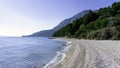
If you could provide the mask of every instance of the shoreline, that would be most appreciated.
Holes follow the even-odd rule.
[[[66,53],[65,52],[66,56],[62,62],[50,68],[120,68],[120,41],[104,40],[90,40],[74,39],[65,39],[68,40],[72,41],[72,47],[70,47],[70,48]]]
[[[71,46],[66,47],[65,52],[64,52],[66,56],[63,61],[57,64],[50,68],[73,68],[75,67],[72,67],[73,63],[73,61],[76,59],[73,59],[77,57],[77,52],[76,54],[77,50],[79,53],[79,48],[76,42],[77,40],[76,39],[62,38],[62,40],[67,41],[72,41],[67,43],[72,45],[69,45]],[[61,39],[61,38],[60,37],[60,39]]]
[[[55,52],[58,54],[51,60],[51,61],[46,64],[44,64],[46,65],[41,68],[51,68],[55,66],[63,61],[64,61],[64,60],[66,56],[66,52],[69,51],[69,50],[72,45],[71,46],[72,42],[65,39],[64,40],[62,39],[58,39],[54,38],[53,40],[56,40],[66,42],[65,45],[62,46],[66,46],[60,51]]]
[[[73,46],[68,46],[68,48],[66,47],[64,51],[61,53],[65,53],[60,55],[64,55],[66,56],[62,59],[58,61],[59,63],[56,62],[56,63],[51,64],[49,67],[45,67],[48,68],[120,68],[120,41],[110,40],[90,40],[76,39],[60,38],[60,40],[67,41],[72,41],[68,43]]]

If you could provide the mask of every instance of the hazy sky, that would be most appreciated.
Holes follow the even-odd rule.
[[[111,5],[114,2],[120,1],[120,0],[0,0],[0,35],[7,36],[16,36],[27,35],[33,33],[37,31],[43,30],[50,29],[57,25],[58,24],[63,20],[66,18],[68,18],[84,10],[91,9],[95,10],[96,9],[107,6]]]

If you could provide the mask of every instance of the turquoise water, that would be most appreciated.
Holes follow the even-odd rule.
[[[56,52],[61,50],[62,48],[63,50],[63,46],[61,45],[65,44],[64,42],[50,39],[41,37],[1,37],[0,40],[0,68],[39,68],[41,67],[50,61],[56,54]]]

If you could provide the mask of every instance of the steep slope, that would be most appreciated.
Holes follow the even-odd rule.
[[[77,14],[70,18],[66,19],[59,24],[55,27],[53,29],[40,31],[32,34],[33,35],[27,35],[33,37],[39,36],[42,37],[50,37],[54,34],[53,33],[65,26],[69,24],[70,23],[71,23],[75,20],[82,17],[88,13],[90,11],[86,10],[84,11],[83,11]]]

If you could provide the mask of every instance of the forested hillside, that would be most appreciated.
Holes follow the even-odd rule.
[[[76,38],[91,39],[120,39],[120,2],[116,2],[112,4],[113,5],[108,7],[102,8],[98,9],[100,10],[95,11],[89,10],[89,13],[87,14],[81,18],[75,20],[71,23],[57,31],[52,35],[55,37],[65,37]]]

